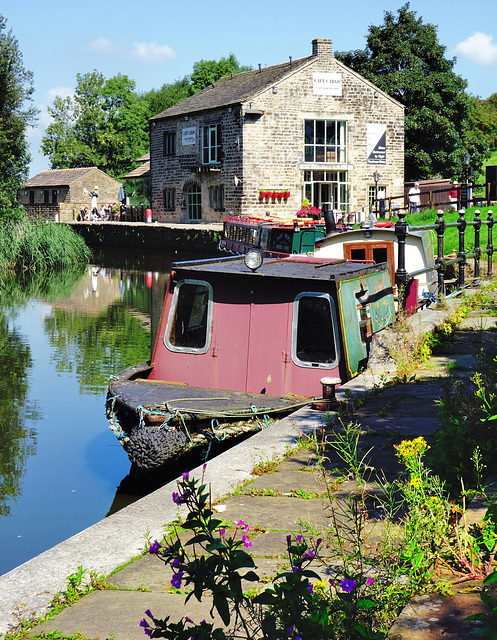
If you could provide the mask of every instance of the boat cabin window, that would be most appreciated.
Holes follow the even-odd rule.
[[[292,329],[292,360],[299,366],[323,368],[329,369],[335,367],[339,360],[339,351],[336,315],[334,302],[329,294],[316,292],[306,292],[298,295],[294,302],[294,307]]]
[[[164,342],[167,348],[173,351],[181,351],[195,353],[205,353],[210,346],[211,334],[212,306],[212,286],[206,282],[193,280],[179,281],[175,288],[164,337]]]

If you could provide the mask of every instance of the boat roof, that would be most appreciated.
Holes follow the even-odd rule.
[[[260,277],[336,281],[354,278],[389,269],[387,263],[371,264],[340,259],[325,258],[296,254],[287,257],[275,259],[271,258],[265,260],[259,269],[252,271],[246,266],[243,257],[216,258],[203,260],[172,263],[172,270],[183,277],[198,277],[203,274],[243,275],[249,277]]]

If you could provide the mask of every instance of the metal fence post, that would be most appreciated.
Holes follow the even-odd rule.
[[[465,231],[467,224],[465,217],[465,210],[461,209],[459,212],[459,218],[457,222],[457,226],[459,231],[459,251],[457,255],[459,259],[458,278],[458,285],[460,289],[464,289],[464,269],[466,262],[466,257],[464,247],[464,239]]]
[[[487,275],[490,276],[492,275],[492,261],[494,249],[492,242],[493,236],[493,226],[494,224],[493,213],[490,209],[488,212],[488,218],[487,222],[488,228],[488,235],[487,254],[488,258],[487,265]]]
[[[475,261],[474,270],[474,275],[475,279],[479,279],[480,275],[480,261],[481,257],[480,238],[480,230],[482,222],[480,216],[480,211],[475,209],[474,228],[475,233],[474,244]]]
[[[405,252],[406,238],[408,230],[408,225],[405,219],[406,215],[405,211],[398,213],[398,220],[395,225],[395,232],[398,244],[398,253],[397,268],[395,274],[395,282],[399,290],[403,288],[403,294],[402,307],[405,308],[405,296],[408,279],[408,275],[405,266]]]
[[[437,239],[437,256],[435,263],[439,265],[437,272],[438,286],[438,296],[445,295],[445,283],[444,279],[445,271],[444,248],[444,242],[445,222],[443,219],[444,212],[441,210],[437,210],[437,220],[435,224]]]

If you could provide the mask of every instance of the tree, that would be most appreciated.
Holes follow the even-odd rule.
[[[118,179],[127,173],[134,166],[136,159],[145,153],[148,147],[148,108],[145,102],[139,98],[135,90],[135,82],[125,75],[119,74],[107,80],[99,71],[77,75],[77,84],[74,97],[61,98],[57,97],[49,110],[52,120],[42,140],[41,151],[50,158],[51,169],[95,166]]]
[[[17,41],[10,30],[6,32],[6,20],[0,13],[0,170],[0,216],[12,216],[17,208],[17,191],[27,177],[28,166],[30,159],[26,137],[27,127],[35,123],[37,111],[30,103],[33,90],[33,80],[32,73],[24,69],[22,57]]]
[[[208,86],[210,83],[215,82],[221,78],[231,74],[236,74],[241,72],[250,70],[252,67],[240,65],[232,52],[228,58],[223,57],[217,62],[213,60],[200,60],[194,64],[193,71],[190,78],[191,82],[191,94],[196,93]]]
[[[348,52],[337,52],[336,57],[380,88],[405,106],[405,176],[407,180],[421,179],[440,176],[460,178],[464,175],[462,158],[467,150],[472,157],[473,165],[477,167],[488,153],[487,143],[471,134],[471,110],[470,97],[466,92],[467,82],[453,71],[455,59],[448,60],[445,56],[446,47],[439,44],[436,25],[422,23],[406,2],[397,12],[396,18],[392,12],[384,12],[384,24],[380,26],[370,26],[366,49]]]

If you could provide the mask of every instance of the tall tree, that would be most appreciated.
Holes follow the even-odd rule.
[[[227,58],[223,57],[218,61],[212,60],[200,60],[194,64],[193,71],[190,77],[191,81],[191,94],[196,93],[222,77],[230,75],[230,73],[236,74],[241,72],[251,70],[250,66],[240,65],[234,54],[232,52]]]
[[[405,176],[407,180],[421,179],[439,176],[459,178],[463,176],[463,157],[466,150],[471,154],[473,165],[477,168],[488,153],[487,143],[471,134],[470,117],[470,97],[466,92],[467,82],[453,71],[455,60],[445,58],[446,47],[439,43],[436,25],[424,24],[406,2],[397,12],[397,17],[391,12],[384,12],[384,23],[380,26],[370,26],[365,50],[336,53],[336,57],[372,82],[405,106]]]
[[[12,34],[11,30],[7,31],[5,18],[0,14],[0,171],[0,216],[12,216],[17,209],[17,191],[27,176],[27,170],[30,159],[26,137],[27,127],[35,123],[37,111],[30,103],[33,90],[33,80],[32,73],[24,69],[22,57],[17,41]]]
[[[74,97],[63,98],[57,97],[49,110],[52,120],[42,140],[42,152],[50,158],[51,168],[70,168],[88,166],[96,166],[116,178],[120,178],[133,167],[136,159],[145,153],[148,148],[148,130],[147,119],[149,115],[147,104],[137,96],[135,82],[124,75],[119,74],[107,80],[100,72],[96,71],[77,75],[77,84]]]

